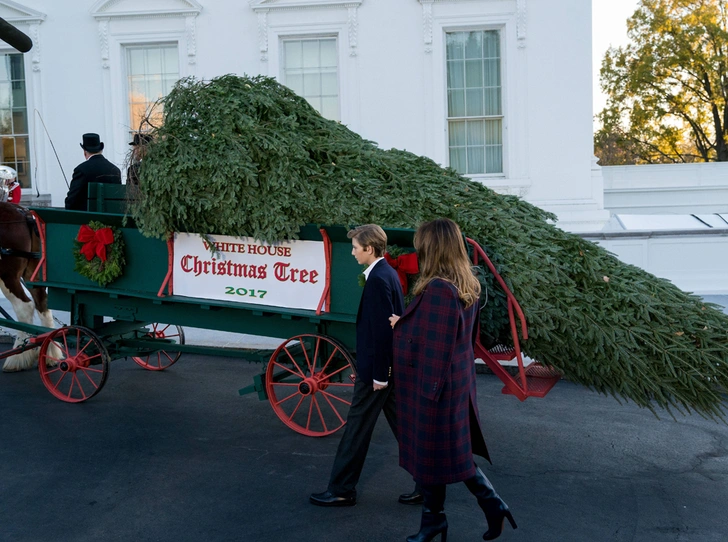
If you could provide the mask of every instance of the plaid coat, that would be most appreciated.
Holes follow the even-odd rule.
[[[465,308],[452,284],[437,278],[409,305],[395,326],[394,335],[394,379],[399,429],[400,465],[411,474],[416,482],[427,485],[453,483],[465,480],[475,475],[474,452],[490,461],[480,426],[477,406],[473,343],[476,336],[476,324],[478,317],[478,304]]]

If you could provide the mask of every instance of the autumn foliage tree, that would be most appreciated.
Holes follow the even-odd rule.
[[[628,46],[608,49],[601,70],[601,86],[607,97],[606,108],[597,116],[602,126],[595,134],[595,151],[603,165],[619,163],[651,163],[728,161],[728,0],[640,0],[638,8],[628,21]]]

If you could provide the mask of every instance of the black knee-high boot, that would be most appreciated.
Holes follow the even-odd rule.
[[[441,541],[446,542],[448,525],[446,517],[444,513],[444,504],[446,492],[446,485],[440,485],[430,486],[422,485],[421,488],[424,498],[420,529],[418,533],[407,538],[407,542],[430,542],[439,534],[441,534]]]
[[[478,503],[485,515],[488,525],[488,529],[483,536],[483,540],[493,540],[497,538],[501,535],[506,517],[514,530],[517,526],[509,509],[506,504],[497,493],[490,482],[480,468],[476,467],[476,475],[465,481],[467,488],[473,495],[477,497]]]

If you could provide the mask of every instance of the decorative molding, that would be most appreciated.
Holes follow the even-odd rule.
[[[147,18],[153,19],[157,18],[180,17],[195,16],[201,12],[204,7],[195,0],[175,0],[179,7],[171,9],[136,9],[124,11],[112,11],[112,8],[124,2],[126,0],[100,0],[90,9],[91,15],[95,18],[100,19],[104,18],[109,19],[117,18],[124,19]]]
[[[268,58],[268,10],[257,10],[258,33],[260,57],[262,62],[267,62]]]
[[[7,21],[15,23],[22,22],[35,23],[39,23],[46,19],[46,14],[45,14],[13,1],[5,0],[0,0],[0,7],[3,6],[16,13],[11,14],[4,17]]]
[[[196,64],[196,22],[197,14],[187,16],[185,22],[186,26],[187,48],[188,63],[192,65]]]
[[[525,48],[526,44],[526,29],[527,17],[526,0],[516,0],[516,28],[518,48]]]
[[[99,19],[98,24],[98,31],[99,35],[102,66],[105,69],[109,69],[109,30],[108,32],[109,18],[104,19]]]
[[[432,53],[433,35],[433,23],[432,0],[421,0],[423,11],[423,25],[424,47],[425,53]]]
[[[348,8],[360,6],[363,0],[302,0],[298,1],[294,0],[248,0],[252,9],[257,12],[260,10],[278,10],[283,11],[304,9],[317,8]]]
[[[358,9],[364,0],[248,0],[251,7],[258,15],[258,36],[261,61],[268,62],[268,12],[312,9],[347,9],[347,26],[349,49],[349,55],[353,57],[357,56],[358,46]]]
[[[39,22],[32,22],[29,28],[29,32],[33,45],[31,56],[32,67],[32,71],[36,72],[40,71],[41,67],[40,65],[41,61],[41,48],[40,43]]]
[[[357,56],[358,34],[358,6],[348,6],[348,31],[349,53],[351,57]]]

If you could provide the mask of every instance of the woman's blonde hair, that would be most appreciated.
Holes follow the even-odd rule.
[[[440,218],[422,224],[417,230],[414,236],[414,246],[417,252],[420,276],[413,290],[414,295],[420,294],[432,280],[439,278],[451,283],[456,287],[459,297],[467,308],[478,301],[481,289],[479,282],[473,274],[470,260],[468,256],[460,229],[456,223],[446,218]]]

